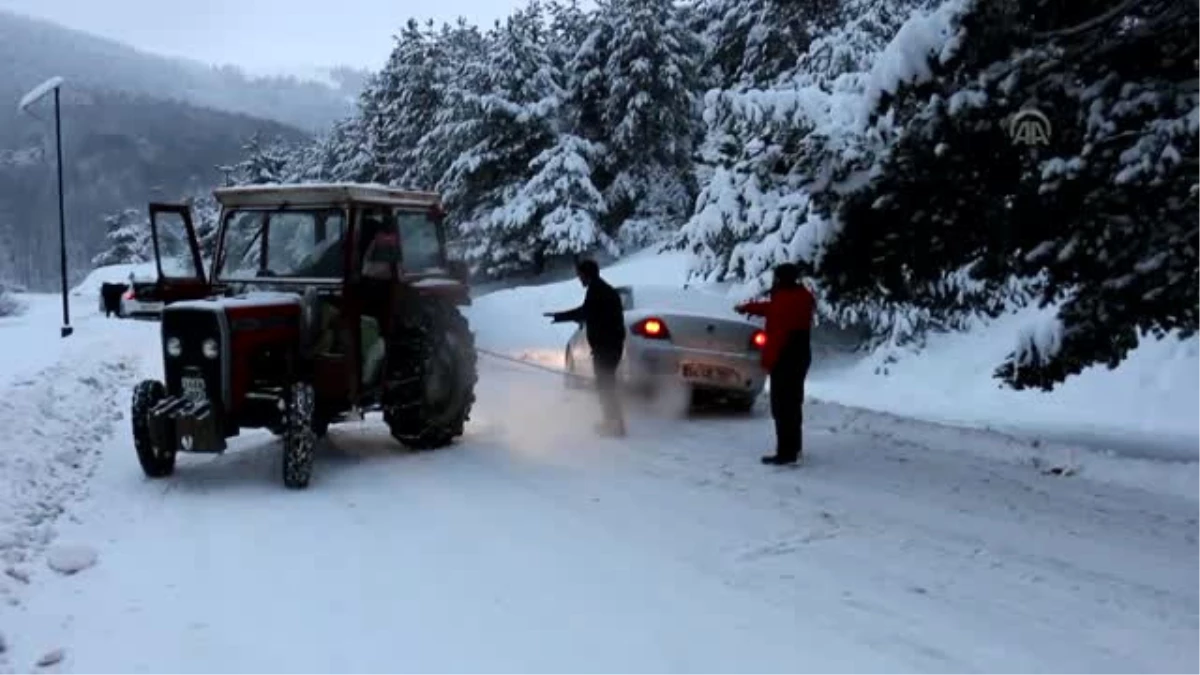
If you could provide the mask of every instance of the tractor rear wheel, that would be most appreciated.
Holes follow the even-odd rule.
[[[408,304],[394,322],[395,326],[388,340],[383,402],[383,416],[394,438],[412,449],[432,449],[446,446],[463,433],[475,400],[474,388],[477,381],[476,356],[473,337],[466,320],[455,306],[441,301],[418,299]]]

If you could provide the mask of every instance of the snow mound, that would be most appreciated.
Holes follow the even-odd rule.
[[[101,267],[93,270],[78,284],[71,291],[71,295],[78,296],[88,296],[98,294],[103,283],[128,283],[131,273],[137,281],[152,281],[158,277],[156,263],[123,264]]]
[[[65,650],[61,648],[56,648],[44,654],[36,662],[36,667],[43,668],[55,665],[61,662],[65,659]]]
[[[47,555],[47,564],[51,569],[64,575],[71,575],[89,568],[95,565],[98,559],[98,553],[94,548],[84,545],[59,545],[50,549]]]

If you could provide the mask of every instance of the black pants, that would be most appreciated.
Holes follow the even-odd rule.
[[[597,389],[600,397],[604,418],[606,422],[623,426],[623,417],[618,394],[616,372],[620,364],[623,350],[618,349],[593,350],[592,357]]]
[[[779,458],[796,459],[802,452],[802,430],[805,381],[812,359],[810,335],[808,331],[798,331],[790,336],[770,374],[770,402],[776,430],[777,441],[776,454]]]

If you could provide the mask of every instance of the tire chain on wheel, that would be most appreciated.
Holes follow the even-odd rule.
[[[285,486],[291,488],[302,488],[307,486],[311,479],[314,457],[315,434],[313,428],[313,416],[315,405],[315,395],[311,384],[300,382],[290,386],[285,412],[286,417],[282,436],[283,444],[282,471]]]
[[[442,302],[418,300],[408,306],[398,321],[398,331],[389,338],[384,405],[384,417],[394,438],[410,447],[420,449],[443,447],[462,434],[475,400],[474,388],[477,381],[477,356],[474,346],[474,338],[464,317],[454,306]],[[428,365],[436,356],[443,340],[452,333],[459,339],[455,347],[456,374],[465,374],[464,381],[452,384],[458,390],[463,390],[461,398],[454,396],[459,408],[448,415],[443,410],[440,421],[431,421],[425,409],[425,383]]]
[[[151,410],[166,397],[164,384],[153,380],[147,380],[138,384],[134,389],[131,405],[131,414],[132,434],[139,461],[146,475],[153,478],[169,476],[175,471],[176,455],[173,449],[166,450],[154,447],[150,434],[148,417]]]

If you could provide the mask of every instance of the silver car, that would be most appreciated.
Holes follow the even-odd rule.
[[[121,317],[160,317],[164,304],[160,299],[147,297],[155,292],[155,282],[151,280],[136,280],[131,277],[129,287],[121,296]]]
[[[721,296],[694,290],[649,286],[623,286],[616,289],[621,295],[628,334],[618,376],[622,385],[651,395],[669,386],[682,386],[689,391],[693,402],[711,399],[739,411],[749,411],[764,388],[766,376],[760,365],[761,348],[766,344],[766,335],[759,324],[732,312],[731,301]],[[565,354],[568,386],[579,386],[593,376],[591,353],[584,329],[581,325],[569,339]]]

